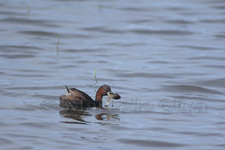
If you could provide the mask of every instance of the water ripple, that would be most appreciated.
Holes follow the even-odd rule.
[[[170,142],[160,141],[144,140],[140,140],[124,139],[119,139],[118,141],[122,143],[130,144],[143,147],[167,147],[165,148],[172,147],[170,148],[175,147],[173,148],[178,147],[183,147],[187,145],[183,144],[173,143]]]
[[[204,87],[192,85],[171,85],[169,86],[164,86],[163,90],[176,92],[189,93],[198,93],[213,94],[222,94],[222,95],[225,93],[215,90],[216,89],[211,89]]]
[[[1,145],[8,144],[12,144],[12,142],[11,141],[4,138],[0,138],[0,143]]]
[[[175,78],[175,76],[166,74],[151,73],[117,73],[117,76],[122,77],[126,77],[141,78]]]
[[[134,29],[129,31],[132,33],[143,35],[150,34],[165,35],[173,36],[180,35],[190,35],[194,34],[194,33],[190,31],[174,30],[154,30],[138,29]]]
[[[9,18],[9,17],[5,19],[1,19],[1,22],[13,23],[20,24],[25,24],[34,25],[38,25],[48,27],[57,27],[58,25],[50,23],[47,22],[49,21],[43,20],[36,20],[38,19],[33,20],[21,18]]]

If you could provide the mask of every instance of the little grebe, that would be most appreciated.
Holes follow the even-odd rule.
[[[110,97],[114,99],[119,99],[121,98],[119,94],[115,93],[112,92],[110,86],[106,85],[102,85],[98,90],[96,93],[95,101],[88,95],[85,93],[75,88],[71,88],[69,89],[66,85],[67,93],[64,95],[60,96],[60,106],[65,107],[74,107],[72,106],[81,107],[102,107],[102,100],[103,96],[110,94]]]

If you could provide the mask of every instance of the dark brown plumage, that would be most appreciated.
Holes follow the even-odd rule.
[[[65,107],[98,107],[102,107],[102,100],[103,96],[106,96],[108,92],[109,92],[113,99],[119,99],[121,98],[119,94],[115,93],[112,92],[110,86],[106,85],[102,85],[98,90],[96,93],[95,101],[88,95],[86,93],[75,88],[71,88],[69,89],[66,85],[67,93],[64,95],[60,96],[60,106]]]

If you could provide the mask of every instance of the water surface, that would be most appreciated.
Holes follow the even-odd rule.
[[[0,112],[0,143],[2,149],[94,149],[98,150],[129,149],[224,149],[225,143],[224,137],[225,133],[225,101],[224,97],[225,81],[225,55],[224,51],[225,45],[225,1],[219,0],[196,1],[192,0],[153,1],[145,0],[138,1],[118,0],[87,0],[83,1],[43,0],[38,1],[18,0],[2,0],[0,4],[0,19],[1,23],[0,30],[0,95],[1,101]],[[64,85],[77,88],[84,91],[94,98],[96,89],[103,84],[109,84],[114,92],[118,92],[122,97],[121,101],[114,101],[114,105],[106,109],[89,108],[85,109],[67,110],[59,107],[59,101],[58,97],[66,92]],[[95,77],[95,68],[96,72],[97,83]]]

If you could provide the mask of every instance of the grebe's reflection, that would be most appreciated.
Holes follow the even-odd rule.
[[[119,115],[114,113],[112,113],[108,110],[110,109],[98,108],[94,109],[90,108],[81,108],[77,107],[77,108],[70,109],[66,109],[59,111],[60,115],[64,117],[65,118],[67,118],[75,120],[76,121],[62,121],[63,123],[74,124],[86,124],[91,122],[85,120],[86,117],[89,116],[95,116],[96,120],[119,120]]]
[[[84,124],[89,123],[82,118],[85,116],[91,116],[91,114],[90,114],[85,110],[87,109],[81,108],[83,109],[79,108],[74,108],[72,109],[66,109],[62,110],[59,112],[61,116],[65,117],[63,118],[67,118],[72,119],[77,121],[63,121],[63,123],[78,124]]]
[[[96,114],[95,117],[97,120],[119,120],[119,115],[118,114],[104,113],[99,113],[101,114]]]

